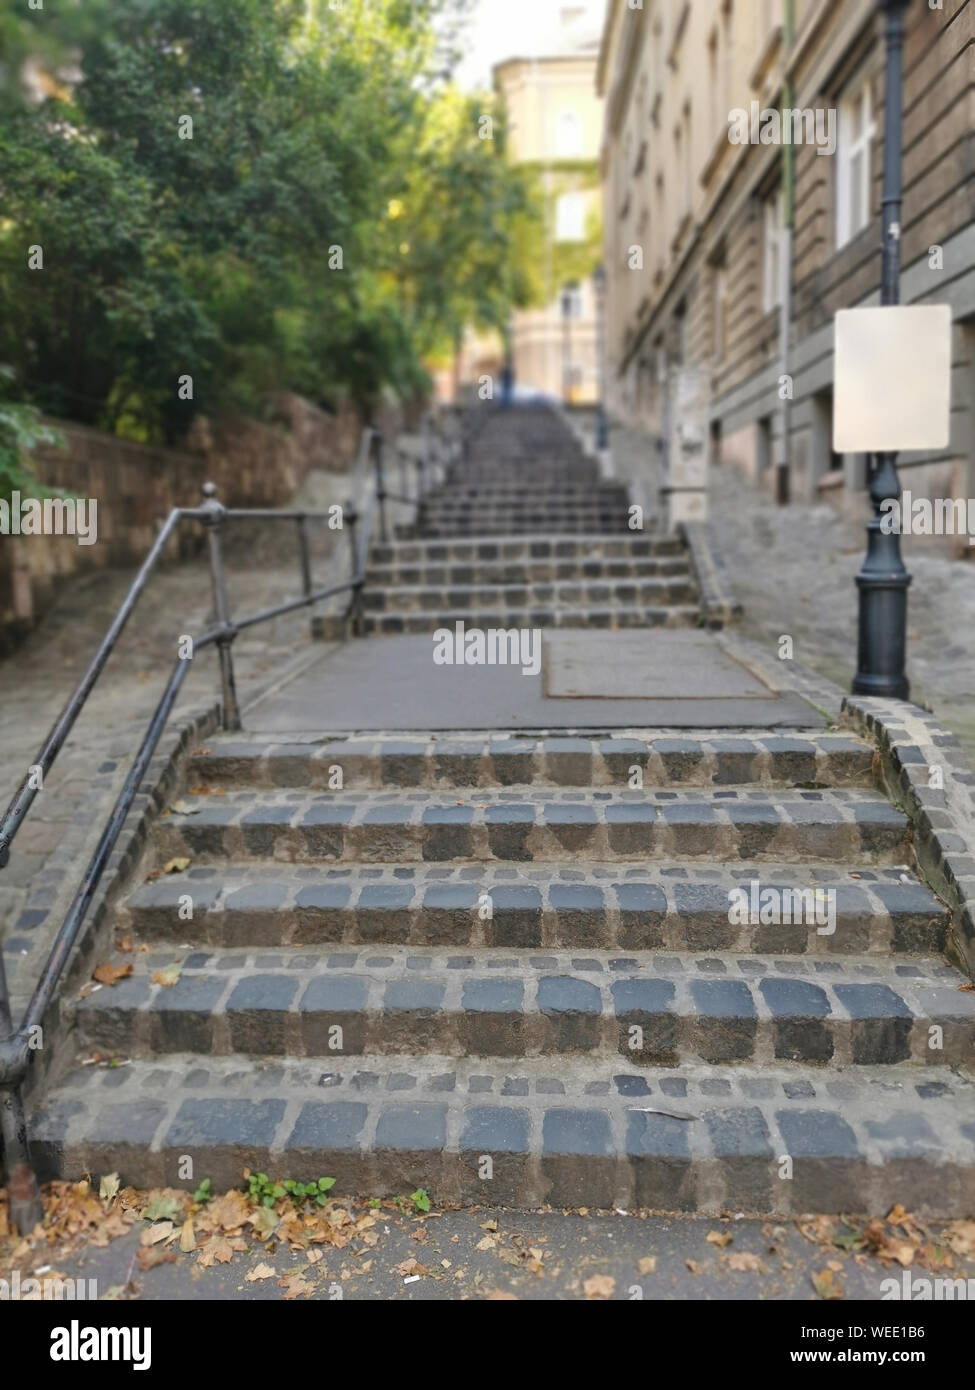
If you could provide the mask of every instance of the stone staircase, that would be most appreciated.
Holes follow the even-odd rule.
[[[461,620],[476,627],[685,627],[698,625],[700,607],[685,548],[679,539],[630,529],[630,503],[626,485],[600,479],[596,463],[586,457],[568,425],[550,409],[486,410],[463,461],[453,464],[444,482],[427,494],[415,524],[400,527],[392,544],[374,546],[366,579],[364,628],[367,633],[428,633]]]
[[[439,1201],[773,1211],[872,1210],[896,1200],[936,1215],[971,1209],[973,1086],[961,1070],[975,1031],[975,999],[942,959],[947,911],[908,870],[908,822],[871,786],[872,748],[849,735],[567,738],[499,737],[485,733],[456,738],[382,736],[276,744],[256,736],[215,737],[190,760],[187,801],[157,822],[151,862],[189,861],[182,873],[150,872],[119,909],[119,931],[146,946],[130,978],[77,999],[72,1007],[77,1058],[126,1059],[126,1067],[75,1066],[49,1093],[34,1121],[35,1143],[55,1171],[120,1171],[127,1183],[173,1183],[181,1154],[218,1184],[235,1184],[244,1165],[292,1176],[336,1176],[347,1191],[395,1194],[426,1186]],[[730,893],[760,886],[835,893],[835,928],[731,920]],[[644,769],[647,791],[626,787],[632,767]],[[161,983],[159,972],[177,963],[176,983]]]
[[[64,1002],[71,1030],[62,1064],[31,1120],[35,1151],[47,1173],[120,1172],[123,1183],[177,1185],[184,1155],[217,1186],[238,1185],[244,1166],[292,1178],[337,1177],[342,1190],[380,1196],[428,1188],[436,1202],[791,1213],[887,1210],[895,1201],[928,1216],[968,1215],[975,1206],[975,1087],[964,1069],[975,1038],[975,997],[943,958],[949,912],[912,871],[910,823],[876,786],[873,746],[846,732],[629,731],[607,734],[331,735],[323,731],[285,741],[255,734],[213,736],[188,759],[183,794],[155,823],[144,864],[117,912],[118,961],[133,964],[132,976]],[[475,511],[427,511],[418,531],[372,551],[370,629],[429,633],[444,623],[633,625],[690,621],[697,609],[681,546],[668,538],[626,533],[624,501],[603,534],[559,534],[554,512],[542,511],[551,535],[474,534]],[[496,412],[469,454],[473,473],[484,449],[506,459],[490,476],[513,485],[536,467],[554,489],[564,467],[585,484],[589,466],[546,412]],[[491,525],[505,526],[507,492],[490,500]]]

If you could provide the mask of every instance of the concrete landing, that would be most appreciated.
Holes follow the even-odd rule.
[[[364,639],[331,645],[297,676],[268,693],[246,712],[247,731],[272,734],[381,730],[560,729],[679,728],[696,729],[821,729],[825,722],[819,712],[797,694],[772,692],[750,669],[724,651],[712,634],[641,630],[614,632],[544,633],[542,670],[536,675],[524,675],[520,666],[435,665],[430,634]],[[558,688],[568,693],[547,696],[544,673],[556,660]],[[632,694],[644,676],[652,696],[639,698]],[[592,672],[584,672],[582,656],[590,643]],[[581,681],[579,697],[570,693],[575,680]],[[689,655],[688,637],[693,637],[693,660]]]

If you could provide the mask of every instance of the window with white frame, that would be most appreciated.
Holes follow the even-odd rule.
[[[571,159],[581,157],[583,150],[583,132],[581,116],[576,110],[566,109],[559,114],[556,131],[556,158]]]
[[[782,282],[783,264],[782,251],[783,229],[783,197],[781,188],[763,202],[763,309],[767,314],[782,303]]]
[[[871,163],[872,142],[875,134],[869,78],[862,77],[849,88],[839,103],[836,158],[835,221],[836,249],[844,246],[868,225],[870,219]]]
[[[560,195],[556,204],[556,241],[561,242],[579,242],[585,240],[585,199],[581,192],[571,192]]]

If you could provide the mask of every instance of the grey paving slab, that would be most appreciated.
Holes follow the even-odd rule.
[[[718,646],[710,633],[702,631],[657,631],[649,629],[618,633],[575,631],[546,633],[543,642],[544,687],[547,698],[654,699],[710,700],[719,699],[770,699],[774,693],[754,673]]]
[[[732,729],[755,728],[821,729],[825,722],[819,712],[797,694],[737,695],[731,679],[758,684],[747,672],[740,677],[710,634],[692,634],[704,639],[696,651],[691,700],[680,693],[679,679],[673,681],[664,698],[547,698],[541,675],[525,675],[519,666],[434,665],[432,634],[397,636],[354,642],[330,651],[293,681],[261,701],[247,715],[250,732],[271,733],[305,732],[314,729],[333,731],[499,729],[600,729],[646,727]],[[620,667],[630,661],[636,638],[642,646],[647,632],[600,633],[599,664],[609,664],[614,650]],[[664,647],[659,647],[661,665],[670,663]],[[584,643],[595,635],[580,636]],[[711,691],[704,682],[713,678]]]

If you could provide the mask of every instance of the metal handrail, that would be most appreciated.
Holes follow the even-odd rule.
[[[350,592],[346,627],[356,636],[362,633],[363,594],[374,519],[379,515],[382,538],[386,539],[385,498],[422,505],[422,464],[415,500],[386,492],[383,467],[383,436],[369,426],[363,432],[352,478],[358,501],[349,501],[342,512],[350,528],[352,572],[347,582],[314,589],[307,522],[332,516],[329,509],[224,508],[212,483],[203,484],[204,504],[197,508],[176,508],[170,512],[100,645],[0,821],[0,869],[8,863],[11,844],[96,683],[168,543],[183,520],[200,521],[207,528],[216,626],[194,639],[191,652],[216,645],[219,656],[222,688],[221,721],[223,729],[241,728],[231,648],[237,634],[260,623]],[[11,1219],[15,1229],[26,1235],[43,1216],[31,1160],[21,1089],[31,1063],[33,1038],[51,1004],[85,918],[170,715],[191,662],[181,657],[175,664],[112,811],[54,941],[20,1027],[14,1031],[2,949],[0,953],[0,1135],[3,1141]],[[297,523],[303,594],[238,620],[231,619],[223,563],[222,531],[227,520],[290,521]],[[370,490],[368,463],[372,458],[376,486]],[[421,456],[430,448],[429,436],[424,434]],[[356,526],[361,516],[363,523],[357,542]],[[320,634],[313,618],[312,635]]]

